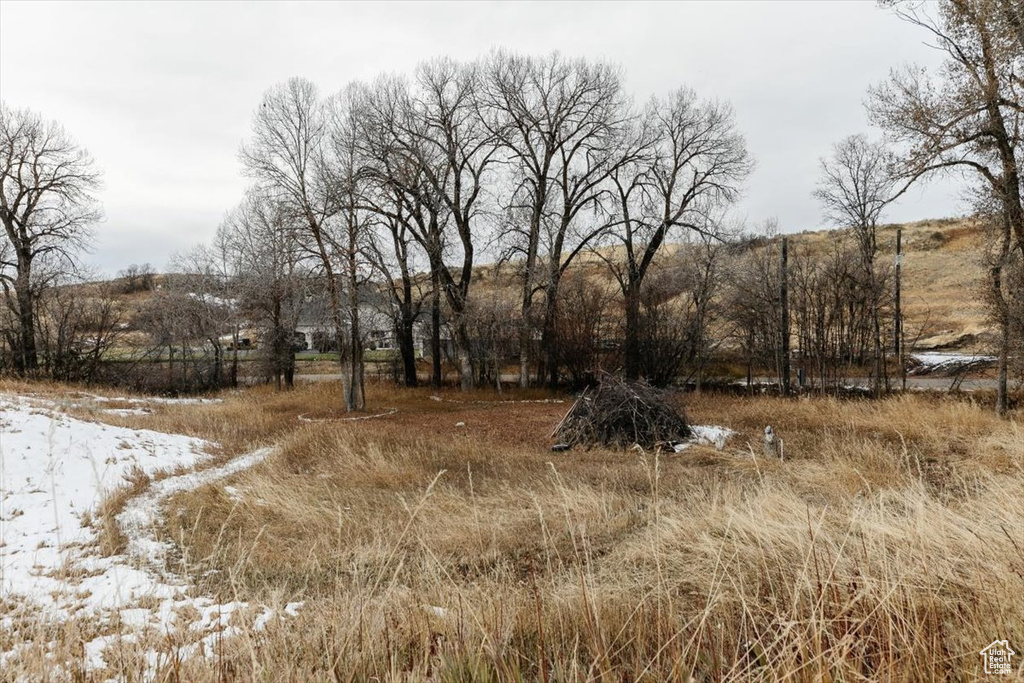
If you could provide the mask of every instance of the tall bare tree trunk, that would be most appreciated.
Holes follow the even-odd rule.
[[[902,229],[898,227],[896,239],[896,251],[894,275],[894,351],[899,366],[901,385],[901,391],[906,391],[906,374],[905,351],[903,341],[902,290]]]
[[[640,307],[640,300],[639,286],[633,279],[627,284],[625,302],[626,312],[625,319],[624,362],[624,372],[626,380],[635,381],[639,379],[641,360],[639,345]]]
[[[416,387],[418,383],[415,342],[415,322],[407,304],[402,304],[397,332],[399,351],[403,368],[403,382],[406,387]]]
[[[349,410],[363,410],[365,406],[365,399],[363,349],[361,337],[359,314],[357,265],[355,261],[354,254],[350,252],[348,268],[348,295],[350,352],[347,359],[349,382],[346,391],[346,404]],[[350,250],[354,246],[350,243]]]
[[[989,273],[989,295],[996,314],[999,330],[996,411],[997,415],[1004,417],[1008,410],[1008,365],[1010,342],[1011,316],[1010,306],[1003,291],[1003,273],[1011,249],[1012,233],[1009,215],[1004,215],[998,256],[995,262],[991,265]]]
[[[346,269],[348,297],[350,353],[348,355],[348,366],[349,382],[346,392],[346,403],[349,410],[365,410],[364,355],[360,326],[358,264],[359,245],[358,240],[360,227],[356,215],[356,208],[353,199],[348,208]]]
[[[458,314],[459,318],[456,328],[456,340],[458,348],[458,354],[460,365],[460,376],[461,389],[464,391],[469,391],[473,389],[475,384],[474,380],[470,338],[466,324],[462,318],[462,314]]]
[[[536,265],[536,242],[535,233],[531,227],[530,245],[528,249],[522,292],[521,319],[521,326],[519,338],[519,386],[526,389],[529,385],[533,337],[532,316],[533,294],[533,276]]]
[[[524,299],[522,310],[522,328],[520,332],[519,345],[519,386],[526,389],[529,385],[531,351],[532,341],[532,327],[529,322],[531,315],[532,302],[528,302]]]
[[[1002,290],[1002,278],[1003,262],[990,268],[990,290],[997,313],[999,328],[996,411],[999,416],[1005,416],[1008,409],[1008,362],[1010,342],[1010,332],[1009,307]]]
[[[546,293],[545,314],[541,345],[544,351],[546,366],[545,372],[550,389],[557,388],[559,382],[560,366],[561,361],[559,348],[560,344],[558,325],[558,292],[560,284],[560,274],[557,263],[553,265]]]
[[[341,311],[342,303],[337,280],[332,264],[321,234],[319,226],[313,218],[309,217],[308,222],[317,247],[326,280],[329,302],[341,369],[343,393],[346,411],[352,411],[357,408],[352,400],[351,378],[347,370],[350,353],[346,328]]]
[[[519,384],[523,388],[529,387],[529,372],[533,343],[532,314],[534,277],[537,264],[537,257],[540,229],[541,215],[547,192],[547,174],[542,174],[537,180],[537,198],[532,208],[523,281],[521,318],[522,324],[519,342],[520,368]],[[550,290],[546,296],[551,297]]]
[[[281,302],[279,297],[275,296],[273,300],[271,316],[271,321],[273,332],[273,346],[271,350],[271,358],[276,390],[280,391],[282,387],[283,346],[284,342],[284,337],[281,322]]]
[[[432,362],[431,387],[435,389],[442,388],[442,353],[440,333],[441,323],[440,277],[437,267],[431,266],[431,277],[433,289],[433,295],[431,305],[431,350]]]
[[[14,285],[16,298],[18,306],[18,332],[19,348],[15,360],[15,368],[20,376],[33,375],[38,368],[38,358],[35,335],[35,302],[32,291],[31,282],[31,274],[32,260],[30,256],[19,252],[18,257],[18,272]]]
[[[240,336],[239,325],[236,323],[233,328],[232,335],[232,347],[231,384],[233,388],[238,388],[238,380],[239,358],[238,354],[239,336]]]
[[[781,242],[780,273],[780,304],[781,318],[780,322],[781,334],[781,371],[780,384],[783,395],[790,394],[791,378],[790,339],[790,322],[788,288],[788,238],[783,236]]]
[[[403,366],[404,383],[405,387],[416,387],[418,383],[415,346],[415,316],[412,300],[412,282],[407,269],[403,263],[402,270],[402,298],[399,304],[399,315],[397,335],[400,354]]]

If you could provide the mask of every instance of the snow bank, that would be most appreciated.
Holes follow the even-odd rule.
[[[96,540],[94,532],[82,524],[85,513],[92,513],[105,494],[124,482],[124,475],[136,469],[149,475],[161,470],[192,466],[203,459],[206,442],[190,437],[116,427],[79,420],[41,408],[23,399],[0,396],[0,576],[0,596],[7,598],[17,594],[47,606],[58,606],[69,588],[64,580],[49,576],[86,545]]]
[[[292,616],[301,605],[290,602],[283,612],[242,602],[218,603],[210,597],[192,596],[193,589],[184,578],[168,574],[163,564],[169,547],[156,538],[156,527],[165,498],[228,476],[260,462],[270,451],[264,448],[217,467],[167,477],[150,484],[144,493],[128,501],[116,520],[128,540],[128,556],[101,557],[96,546],[97,534],[87,523],[104,496],[124,481],[126,475],[139,476],[190,468],[204,462],[209,443],[191,437],[117,427],[74,419],[53,409],[54,402],[0,395],[0,604],[11,607],[0,619],[0,629],[12,629],[21,619],[62,621],[74,616],[94,617],[103,634],[83,645],[87,667],[102,669],[104,649],[112,642],[138,642],[146,633],[196,631],[198,639],[181,654],[202,653],[212,638],[226,637],[234,627],[228,623],[236,612],[259,630],[276,617]],[[17,643],[9,652],[0,652],[0,666],[16,657],[27,643]],[[155,652],[146,658],[156,662]]]
[[[222,402],[222,399],[212,398],[190,398],[186,397],[180,398],[154,397],[137,398],[125,397],[107,397],[98,395],[84,394],[84,396],[98,403],[127,403],[135,405],[144,405],[148,404],[165,405],[201,405],[218,404]]]
[[[949,353],[918,353],[911,356],[919,365],[921,369],[927,372],[942,371],[952,371],[965,368],[967,366],[997,362],[997,358],[993,356]]]
[[[698,445],[713,445],[720,450],[724,447],[727,442],[736,432],[726,427],[709,425],[690,425],[691,437],[688,441],[678,444],[674,448],[675,452],[680,452],[695,444]]]

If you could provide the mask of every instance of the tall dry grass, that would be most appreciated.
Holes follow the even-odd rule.
[[[200,659],[174,657],[192,635],[178,633],[113,648],[106,671],[83,673],[72,643],[88,625],[69,624],[57,658],[30,658],[22,671],[39,672],[61,660],[84,677],[141,676],[146,652],[160,652],[156,680],[650,681],[679,680],[964,680],[981,675],[979,650],[997,637],[1024,648],[1024,431],[1017,421],[997,421],[982,407],[957,399],[909,395],[880,402],[691,396],[686,409],[696,422],[728,425],[739,432],[723,451],[698,446],[679,454],[601,451],[550,453],[546,436],[568,405],[546,403],[451,403],[428,400],[427,393],[378,389],[371,403],[400,408],[392,417],[360,422],[298,422],[298,415],[330,416],[334,389],[313,386],[284,396],[262,391],[230,397],[221,406],[174,408],[158,418],[165,427],[210,438],[222,433],[234,448],[274,439],[281,447],[267,462],[231,481],[241,499],[216,484],[171,500],[165,532],[183,550],[178,568],[215,596],[274,605],[305,599],[298,616],[243,630]],[[757,439],[767,423],[785,440],[785,462],[763,459]]]

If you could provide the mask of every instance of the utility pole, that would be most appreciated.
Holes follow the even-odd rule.
[[[781,369],[782,373],[781,382],[783,395],[788,395],[790,391],[791,380],[790,375],[790,321],[788,299],[788,237],[783,235],[781,245],[780,274],[781,331],[781,348],[782,360]]]
[[[900,369],[901,383],[901,390],[906,392],[906,368],[904,360],[903,329],[903,322],[901,306],[901,279],[902,253],[902,228],[897,228],[894,287],[894,349]]]

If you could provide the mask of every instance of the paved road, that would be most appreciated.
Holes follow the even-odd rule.
[[[954,383],[954,378],[923,376],[921,377],[907,377],[907,389],[926,389],[948,391]],[[997,380],[988,378],[967,378],[960,383],[959,388],[964,391],[971,390],[995,390],[997,386]],[[858,386],[869,387],[871,381],[867,378],[850,380],[849,383]],[[892,386],[899,387],[899,380],[892,382]]]
[[[950,390],[955,380],[949,377],[923,376],[907,377],[907,389],[946,391]],[[964,379],[959,386],[961,391],[994,390],[998,387],[995,379],[981,378],[973,379]],[[851,378],[844,381],[845,385],[868,388],[872,385],[870,378]],[[900,386],[900,382],[897,378],[890,381],[890,386],[895,389]],[[772,382],[773,380],[766,378],[765,382]]]
[[[338,373],[326,373],[324,374],[296,374],[295,377],[296,382],[341,381],[342,375]],[[503,385],[508,386],[518,383],[518,374],[502,374],[501,379]],[[429,377],[425,377],[421,376],[419,381],[429,383]]]

